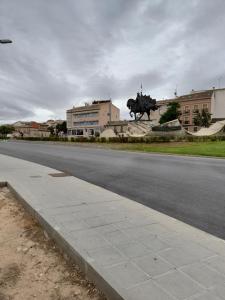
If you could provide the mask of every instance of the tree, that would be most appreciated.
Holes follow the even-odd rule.
[[[209,127],[211,122],[211,115],[208,111],[203,109],[202,112],[202,126],[205,127]]]
[[[195,115],[193,122],[194,120],[194,125],[197,126],[202,126],[202,117],[200,112],[198,110],[196,117]]]
[[[48,131],[49,130],[51,135],[54,135],[55,134],[55,130],[53,126],[49,126],[51,127],[48,127]]]
[[[14,127],[10,125],[3,125],[1,126],[0,127],[0,135],[4,137],[5,137],[8,135],[6,134],[10,134],[15,131]]]
[[[60,124],[58,124],[56,125],[56,129],[57,133],[62,132],[65,134],[66,134],[67,130],[67,125],[66,121],[64,121]]]
[[[201,113],[199,111],[197,114],[194,119],[194,122],[195,126],[208,127],[210,126],[211,120],[211,115],[208,111],[203,109]]]
[[[179,117],[180,113],[179,111],[180,105],[178,102],[172,102],[167,105],[167,111],[163,114],[161,116],[159,123],[161,124],[177,119]]]

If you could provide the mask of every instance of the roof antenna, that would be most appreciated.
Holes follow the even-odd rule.
[[[177,97],[177,84],[174,92],[175,97]]]

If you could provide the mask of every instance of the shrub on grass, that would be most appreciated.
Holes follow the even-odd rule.
[[[108,140],[109,143],[116,143],[120,142],[120,139],[117,137],[109,137]]]
[[[96,142],[96,138],[93,136],[92,135],[89,139],[89,142],[93,143]]]
[[[120,138],[119,136],[119,142],[122,143],[128,143],[128,137],[121,136]]]
[[[102,143],[106,143],[107,141],[108,140],[104,137],[102,137],[98,140]]]
[[[88,142],[88,138],[80,136],[81,137],[77,137],[76,139],[76,142]]]

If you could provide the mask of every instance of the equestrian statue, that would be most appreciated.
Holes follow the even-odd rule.
[[[159,108],[156,104],[156,99],[153,99],[149,96],[151,95],[143,95],[142,92],[138,92],[135,100],[133,99],[129,99],[127,102],[127,106],[130,110],[130,115],[132,118],[134,114],[135,120],[139,120],[138,121],[143,117],[144,113],[147,113],[149,122],[150,120],[150,112],[151,110],[154,111],[158,109]]]

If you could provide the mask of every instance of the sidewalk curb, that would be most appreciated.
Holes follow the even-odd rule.
[[[105,294],[108,299],[113,300],[124,300],[124,298],[116,292],[116,290],[103,278],[99,274],[68,242],[64,239],[60,233],[51,226],[36,210],[30,206],[26,200],[17,192],[9,182],[0,182],[0,187],[8,187],[10,191],[15,197],[31,215],[33,217],[38,221],[41,226],[54,241],[65,258],[68,259],[68,258],[78,264],[81,270],[88,279],[89,280],[95,283],[98,288]]]

